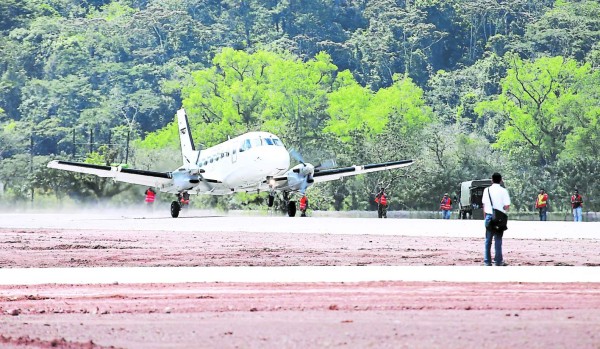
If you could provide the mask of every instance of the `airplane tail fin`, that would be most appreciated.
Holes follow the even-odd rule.
[[[197,167],[197,162],[199,158],[200,152],[196,150],[192,136],[188,121],[187,116],[183,108],[177,111],[178,126],[180,139],[181,149],[183,164],[186,168]]]

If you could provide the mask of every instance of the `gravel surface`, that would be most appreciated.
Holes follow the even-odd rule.
[[[284,266],[315,265],[319,266],[356,265],[482,265],[483,238],[439,237],[426,237],[391,235],[363,235],[223,232],[119,231],[78,230],[0,229],[2,240],[0,247],[0,268],[23,267],[156,266]],[[508,235],[504,240],[504,257],[511,265],[600,266],[600,239],[512,239]]]
[[[355,283],[225,283],[66,285],[49,284],[32,286],[18,285],[0,286],[0,348],[453,348],[600,348],[600,283],[494,283],[394,282],[379,281]],[[361,266],[365,265],[402,266],[458,266],[481,265],[483,238],[459,236],[419,236],[414,232],[407,234],[331,234],[306,231],[298,233],[282,228],[280,232],[221,231],[202,229],[183,231],[145,229],[141,226],[134,230],[104,229],[88,226],[77,229],[11,227],[0,223],[0,268],[16,268],[148,266]],[[596,268],[600,265],[599,240],[592,238],[508,238],[504,239],[505,259],[512,266],[572,266]],[[352,224],[353,219],[340,219],[337,224]]]

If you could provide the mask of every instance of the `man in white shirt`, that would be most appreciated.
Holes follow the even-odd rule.
[[[485,245],[484,264],[488,266],[492,266],[491,251],[492,237],[495,241],[495,252],[494,261],[496,266],[506,266],[507,264],[503,262],[502,251],[502,242],[503,232],[494,232],[489,227],[490,220],[492,219],[493,211],[495,209],[505,214],[507,214],[511,204],[509,195],[507,190],[500,185],[502,181],[502,176],[498,173],[494,173],[492,176],[492,185],[484,190],[482,200],[485,217],[486,236],[485,241]]]

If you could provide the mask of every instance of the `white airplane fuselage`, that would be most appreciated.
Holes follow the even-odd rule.
[[[278,136],[267,132],[249,132],[212,147],[201,150],[199,155],[195,154],[189,157],[195,156],[197,160],[196,165],[201,171],[207,181],[203,181],[197,186],[188,191],[192,193],[203,193],[215,195],[222,195],[242,191],[249,191],[254,190],[269,177],[284,175],[290,166],[290,155]],[[187,171],[186,165],[173,172]],[[211,180],[217,181],[211,183]]]

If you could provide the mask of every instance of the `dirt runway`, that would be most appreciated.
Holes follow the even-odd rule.
[[[0,286],[0,348],[385,348],[600,348],[600,283],[496,283],[398,282],[380,281],[359,283],[219,283],[74,285],[47,284],[30,286],[18,285]],[[22,228],[0,228],[0,268],[14,268],[160,266],[361,266],[371,265],[396,266],[465,266],[482,264],[483,239],[470,237],[342,234],[273,232],[248,234],[242,231],[170,231]],[[525,239],[505,238],[505,258],[510,268],[522,266],[584,266],[594,269],[600,265],[600,241],[596,239]]]

